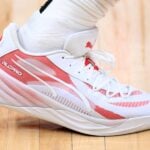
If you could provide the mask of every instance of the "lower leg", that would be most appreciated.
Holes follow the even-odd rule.
[[[102,18],[105,14],[108,8],[114,4],[117,0],[78,0],[80,1],[72,0],[55,0],[50,4],[46,6],[48,7],[43,8],[39,11],[35,12],[28,22],[23,26],[20,28],[19,33],[20,41],[24,48],[32,52],[46,52],[55,49],[60,49],[63,47],[65,39],[70,35],[77,32],[90,29],[95,27],[98,20]]]

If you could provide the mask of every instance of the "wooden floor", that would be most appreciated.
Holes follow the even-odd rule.
[[[143,89],[150,92],[150,0],[122,0],[107,14],[106,18],[102,19],[99,26],[101,32],[98,41],[98,46],[104,49],[109,50],[114,53],[117,59],[116,67],[114,73],[121,81],[126,83],[130,83],[135,86]],[[82,135],[60,127],[42,121],[35,118],[32,118],[26,115],[9,110],[5,108],[0,108],[0,150],[121,150],[150,150],[150,131],[123,136],[113,137],[95,137]],[[14,21],[20,24],[24,22],[41,3],[43,1],[33,0],[0,0],[0,31],[2,32],[3,28],[11,21]]]

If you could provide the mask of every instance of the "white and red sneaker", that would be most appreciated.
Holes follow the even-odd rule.
[[[48,53],[35,54],[26,52],[21,46],[17,35],[18,29],[17,25],[11,24],[4,32],[3,36],[0,43],[0,101],[1,105],[17,110],[60,125],[79,132],[90,135],[103,136],[120,135],[148,129],[150,128],[150,95],[135,89],[132,87],[120,84],[114,79],[108,76],[106,72],[102,69],[101,69],[94,63],[93,58],[104,61],[110,62],[114,59],[107,53],[94,51],[90,51],[93,45],[97,31],[96,29],[75,34],[69,37],[66,41],[63,50],[55,50]]]

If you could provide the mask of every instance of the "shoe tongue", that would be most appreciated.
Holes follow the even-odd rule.
[[[70,36],[66,41],[64,47],[65,50],[69,51],[72,55],[77,56],[81,56],[85,55],[88,51],[92,49],[95,44],[97,38],[98,32],[97,28],[93,28],[95,29],[90,30],[77,33]]]

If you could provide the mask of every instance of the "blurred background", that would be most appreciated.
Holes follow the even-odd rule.
[[[106,17],[101,20],[98,25],[100,30],[98,41],[98,47],[105,50],[112,52],[116,57],[116,62],[115,73],[122,82],[128,83],[132,83],[133,85],[148,91],[150,91],[150,78],[149,80],[150,72],[150,57],[149,59],[150,52],[149,48],[150,48],[150,0],[121,0],[107,13]],[[29,18],[29,16],[45,2],[44,0],[0,0],[0,30],[1,34],[6,25],[10,22],[16,22],[21,25]]]
[[[106,50],[113,53],[116,57],[116,66],[113,73],[123,82],[132,84],[132,85],[150,92],[150,0],[120,0],[107,14],[98,24],[100,32],[97,44],[99,48]],[[141,133],[115,137],[98,137],[100,138],[86,136],[71,132],[65,129],[53,130],[50,127],[49,123],[43,125],[42,122],[35,118],[35,125],[33,125],[29,122],[34,122],[34,119],[20,113],[15,112],[4,108],[0,108],[0,150],[44,150],[48,149],[57,150],[85,150],[83,149],[90,150],[92,149],[97,150],[120,150],[120,148],[123,150],[149,150],[150,144],[149,140],[150,138],[150,131]],[[0,0],[0,33],[2,34],[3,29],[11,22],[15,22],[21,25],[29,18],[29,16],[45,2],[45,0]],[[27,123],[22,126],[18,123],[22,121]]]

